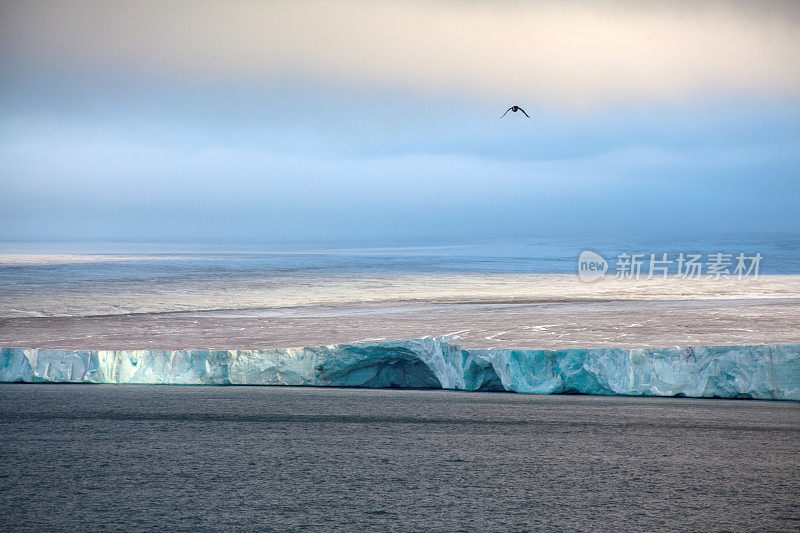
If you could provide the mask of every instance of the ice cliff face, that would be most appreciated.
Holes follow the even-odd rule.
[[[608,395],[636,395],[779,399],[800,400],[800,344],[780,345],[651,349],[491,350],[470,350],[451,345],[440,338],[396,342],[304,348],[213,351],[209,350],[147,351],[107,350],[84,351],[0,348],[0,381],[189,384],[242,384],[422,388],[440,388],[470,391],[481,390],[545,394],[569,392]]]

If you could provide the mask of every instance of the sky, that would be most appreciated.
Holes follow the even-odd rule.
[[[569,234],[793,232],[800,227],[800,2],[555,2],[407,1],[367,2],[145,1],[113,2],[6,0],[0,4],[0,240],[289,241],[295,240],[446,241]],[[522,105],[532,119],[518,113],[499,118],[510,105]]]

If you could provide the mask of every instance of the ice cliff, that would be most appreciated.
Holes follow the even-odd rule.
[[[800,344],[747,346],[647,349],[584,349],[550,350],[465,349],[448,343],[444,338],[305,348],[249,350],[180,350],[176,351],[78,350],[0,348],[0,382],[21,382],[152,383],[159,384],[242,384],[455,389],[469,391],[510,391],[540,394],[562,393],[778,399],[800,400]]]

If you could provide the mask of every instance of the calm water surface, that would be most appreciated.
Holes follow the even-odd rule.
[[[787,402],[551,396],[423,391],[244,387],[33,385],[0,385],[0,530],[374,530],[378,531],[555,530],[797,530],[800,526],[800,404]]]

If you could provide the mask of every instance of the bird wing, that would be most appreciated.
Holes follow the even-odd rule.
[[[526,117],[530,118],[528,114],[525,111],[525,110],[520,107],[519,106],[519,111],[523,112],[523,113]]]
[[[500,117],[502,118],[512,109],[511,107],[506,110],[506,112]]]

